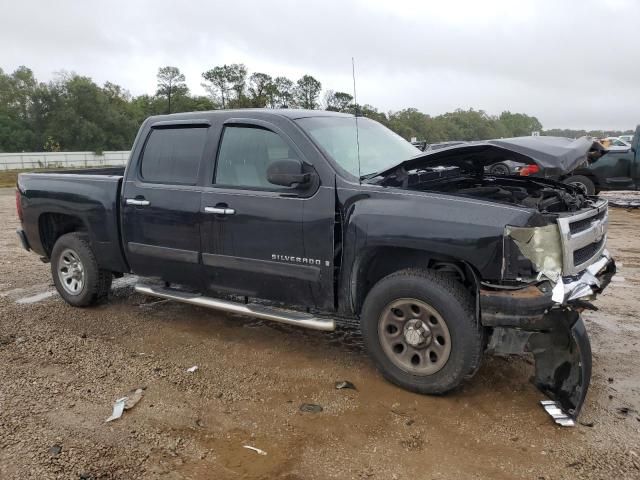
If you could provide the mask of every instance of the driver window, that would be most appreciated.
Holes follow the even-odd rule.
[[[269,130],[258,127],[236,126],[226,126],[224,130],[218,156],[214,183],[220,185],[263,189],[268,190],[276,190],[280,188],[268,182],[267,177],[267,169],[273,161],[289,158],[298,158],[297,155],[279,135]]]

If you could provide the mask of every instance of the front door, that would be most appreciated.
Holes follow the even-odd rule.
[[[226,124],[222,132],[215,172],[215,182],[204,189],[201,206],[202,218],[202,260],[208,289],[220,292],[279,301],[293,305],[328,308],[333,304],[332,280],[333,214],[333,197],[330,190],[317,184],[302,191],[270,184],[267,180],[267,168],[272,161],[287,158],[297,158],[303,161],[302,154],[281,130],[264,122],[243,124]],[[320,233],[316,227],[322,225]]]
[[[135,171],[128,172],[123,189],[123,238],[126,257],[133,273],[143,276],[160,277],[167,281],[200,287],[201,271],[199,262],[200,248],[200,230],[199,217],[201,198],[201,187],[197,186],[199,169],[202,161],[209,129],[202,125],[180,125],[173,127],[164,125],[160,128],[151,128],[138,161],[132,164]]]

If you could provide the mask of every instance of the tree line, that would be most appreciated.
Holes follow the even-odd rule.
[[[81,151],[128,150],[142,121],[149,116],[158,114],[231,108],[294,108],[317,109],[353,113],[377,120],[408,140],[414,137],[431,143],[452,140],[473,140],[528,135],[533,131],[543,131],[538,118],[521,113],[503,112],[499,115],[490,115],[481,110],[463,110],[432,116],[411,108],[385,113],[370,105],[355,105],[352,94],[323,88],[319,80],[307,74],[295,81],[283,76],[274,76],[261,72],[250,73],[244,64],[229,64],[215,67],[202,73],[201,82],[207,95],[191,94],[185,76],[177,67],[169,66],[158,68],[156,93],[133,96],[124,88],[108,81],[101,87],[90,78],[72,73],[59,73],[51,82],[39,82],[29,68],[22,66],[9,74],[0,69],[0,152],[43,151]],[[543,132],[573,137],[582,134],[597,136],[619,135],[624,132],[582,131],[563,130]]]

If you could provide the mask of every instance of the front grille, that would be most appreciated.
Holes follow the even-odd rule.
[[[605,247],[608,223],[607,200],[600,200],[593,208],[571,215],[558,218],[558,224],[560,231],[563,253],[563,275],[575,275],[579,273],[600,257]]]
[[[581,265],[586,262],[594,256],[601,248],[605,241],[604,236],[600,241],[592,243],[573,252],[573,261],[575,266]]]
[[[579,233],[586,230],[590,228],[593,222],[597,220],[602,220],[606,216],[607,212],[605,209],[596,215],[591,217],[576,221],[569,224],[570,232],[573,234]]]

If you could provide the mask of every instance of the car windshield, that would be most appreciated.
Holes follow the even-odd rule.
[[[355,117],[349,117],[327,116],[328,117],[309,117],[296,120],[298,124],[312,137],[317,144],[329,154],[336,163],[356,177],[370,175],[384,170],[422,153],[410,143],[384,126],[368,118],[357,117],[358,135],[356,135],[356,124]],[[359,147],[360,165],[358,165],[358,143]]]

